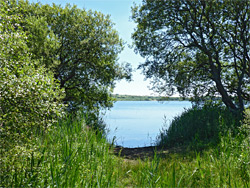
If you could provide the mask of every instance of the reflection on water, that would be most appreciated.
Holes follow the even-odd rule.
[[[115,137],[115,144],[126,147],[142,147],[147,146],[154,145],[155,139],[159,132],[162,128],[164,123],[164,115],[169,122],[175,116],[179,114],[184,111],[184,108],[191,108],[191,102],[187,101],[169,101],[165,102],[149,101],[118,101],[110,111],[108,111],[104,119],[107,124],[110,131],[108,135],[108,139],[111,140]]]

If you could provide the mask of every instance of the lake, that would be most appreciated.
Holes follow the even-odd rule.
[[[166,129],[173,117],[180,114],[186,109],[192,107],[191,102],[187,101],[167,101],[163,102],[153,101],[117,101],[111,110],[107,112],[104,118],[109,130],[108,138],[111,142],[115,136],[115,144],[125,147],[138,147],[151,146],[155,144],[155,139],[164,125],[164,129]],[[166,119],[167,121],[163,120]]]

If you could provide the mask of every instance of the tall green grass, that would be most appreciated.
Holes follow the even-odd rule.
[[[240,136],[234,138],[229,131],[226,136],[222,137],[220,143],[216,148],[210,149],[201,153],[194,153],[194,152],[183,154],[172,154],[162,158],[156,156],[152,159],[144,161],[139,160],[139,162],[134,164],[131,162],[124,166],[127,172],[123,185],[135,187],[250,187],[250,151],[249,147],[250,145],[249,138],[242,139]]]
[[[1,178],[0,187],[250,187],[250,150],[249,129],[250,125],[246,121],[245,125],[240,127],[237,135],[229,131],[225,135],[220,137],[219,143],[217,147],[206,150],[201,153],[193,151],[184,154],[182,153],[168,154],[161,158],[161,151],[156,151],[154,157],[143,160],[138,159],[134,160],[126,160],[113,154],[111,146],[106,141],[102,134],[87,128],[83,119],[76,119],[68,118],[58,123],[58,124],[46,134],[38,136],[31,144],[18,145],[13,149],[1,154]]]
[[[87,129],[83,120],[82,119],[74,120],[68,118],[58,124],[48,134],[38,137],[30,146],[16,146],[14,150],[10,151],[1,157],[2,166],[1,169],[1,182],[0,186],[13,187],[86,187],[111,187],[116,185],[119,169],[115,167],[118,163],[115,156],[110,154],[110,146],[105,139],[100,133]]]

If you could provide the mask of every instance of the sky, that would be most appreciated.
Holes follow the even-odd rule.
[[[144,62],[144,59],[138,54],[134,53],[133,49],[127,47],[132,44],[131,34],[136,26],[131,19],[131,8],[134,3],[141,4],[141,0],[30,0],[30,2],[39,2],[43,4],[51,4],[55,3],[55,4],[64,6],[68,3],[73,5],[77,5],[78,8],[90,9],[102,12],[104,14],[109,14],[111,17],[111,19],[115,24],[114,28],[118,31],[120,37],[126,42],[125,47],[123,51],[119,56],[119,63],[126,62],[130,63],[134,71],[132,76],[133,81],[129,82],[123,80],[117,82],[113,93],[116,94],[139,95],[158,95],[151,90],[147,89],[150,85],[149,80],[145,81],[145,77],[141,74],[141,70],[137,70],[138,65]]]

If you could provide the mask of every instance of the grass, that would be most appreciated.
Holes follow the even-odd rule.
[[[155,153],[154,157],[150,158],[133,160],[127,160],[118,156],[114,155],[112,146],[108,144],[101,134],[86,128],[83,118],[75,119],[68,118],[60,122],[51,130],[46,134],[37,136],[30,144],[17,146],[10,150],[1,153],[1,178],[0,187],[250,187],[250,144],[249,137],[242,136],[243,133],[233,137],[230,131],[221,138],[217,147],[212,148],[199,152],[192,151],[185,153],[174,153],[163,156]],[[245,129],[240,132],[246,133]]]
[[[83,121],[81,119],[72,121],[69,117],[69,119],[62,121],[52,130],[48,134],[38,137],[28,149],[26,146],[16,147],[8,153],[15,153],[15,155],[9,155],[7,154],[1,157],[3,164],[1,175],[1,186],[12,187],[49,187],[83,187],[87,186],[100,187],[111,187],[115,185],[118,177],[118,169],[114,166],[118,164],[116,156],[110,154],[110,146],[102,136],[101,134],[87,129]]]
[[[250,159],[249,140],[240,141],[239,139],[232,138],[230,134],[221,140],[221,144],[217,148],[208,150],[201,153],[195,153],[193,152],[185,154],[171,154],[165,158],[161,158],[155,155],[154,159],[149,159],[145,161],[140,160],[136,163],[128,162],[127,166],[124,166],[123,172],[127,171],[123,185],[138,187],[249,187],[250,179],[249,180],[250,171],[250,167],[249,165]]]

